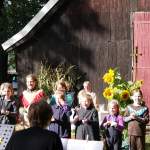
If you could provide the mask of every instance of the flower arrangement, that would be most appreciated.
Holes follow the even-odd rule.
[[[117,68],[113,69],[110,68],[108,71],[108,72],[105,73],[103,77],[103,81],[108,85],[103,91],[103,95],[105,99],[109,100],[114,99],[118,100],[119,103],[122,110],[124,110],[126,106],[132,102],[131,98],[130,100],[130,95],[132,90],[140,88],[142,86],[143,82],[142,80],[138,80],[134,82],[130,81],[127,81],[123,79]]]

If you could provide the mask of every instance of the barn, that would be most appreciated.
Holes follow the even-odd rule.
[[[101,104],[106,102],[102,96],[102,92],[105,86],[102,80],[103,75],[108,69],[117,67],[126,80],[131,80],[140,79],[144,80],[143,92],[147,103],[150,109],[150,103],[149,99],[150,95],[147,88],[150,86],[149,74],[150,70],[149,54],[150,42],[150,34],[146,34],[150,31],[150,4],[149,0],[70,0],[49,0],[47,3],[34,17],[24,28],[2,44],[2,48],[6,53],[12,50],[16,50],[17,68],[19,88],[20,92],[24,87],[26,73],[36,73],[38,70],[41,63],[44,59],[47,59],[49,64],[55,65],[61,62],[67,62],[79,66],[81,70],[87,74],[87,78],[92,82],[93,88],[99,98]]]

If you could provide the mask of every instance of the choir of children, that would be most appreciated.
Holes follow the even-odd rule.
[[[95,99],[93,99],[93,95],[89,92],[84,92],[87,90],[83,90],[78,93],[78,102],[79,106],[74,108],[75,114],[70,124],[71,109],[73,101],[68,102],[66,98],[66,93],[67,87],[64,81],[59,81],[61,82],[57,82],[55,92],[51,99],[50,105],[48,106],[52,108],[53,114],[51,121],[48,127],[49,130],[54,132],[59,135],[60,138],[71,138],[71,123],[75,124],[75,138],[82,140],[100,140],[100,129],[103,129],[105,134],[107,149],[110,150],[120,150],[122,145],[122,132],[125,127],[125,123],[129,124],[128,125],[128,129],[129,145],[130,150],[145,150],[145,133],[146,125],[149,121],[149,111],[143,100],[143,96],[140,89],[133,90],[131,96],[132,101],[133,99],[133,104],[128,105],[123,116],[119,112],[119,104],[117,100],[112,99],[108,104],[109,114],[105,116],[100,126],[99,123],[98,112],[98,108],[99,102]],[[19,108],[16,100],[14,99],[13,88],[11,83],[2,83],[0,89],[0,124],[16,124],[18,117],[19,113],[18,112]],[[42,97],[46,97],[43,91],[38,89],[36,87],[37,80],[36,76],[32,75],[28,75],[26,79],[27,81],[27,90],[23,92],[22,97],[20,97],[20,102],[24,108],[29,108],[31,104],[35,103],[39,103],[42,99]],[[84,82],[85,85],[90,85],[90,82]],[[42,91],[42,96],[40,95]],[[38,95],[34,93],[38,93]]]

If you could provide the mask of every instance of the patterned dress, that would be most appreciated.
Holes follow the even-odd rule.
[[[124,120],[128,123],[128,129],[129,141],[129,145],[131,150],[136,149],[135,147],[139,148],[137,149],[140,150],[144,150],[145,148],[145,137],[146,125],[149,121],[149,111],[147,107],[145,106],[136,106],[132,104],[128,106],[127,107],[125,114]],[[133,113],[135,114],[135,119],[130,119],[130,114]],[[135,141],[137,140],[140,141],[136,144],[133,142]]]

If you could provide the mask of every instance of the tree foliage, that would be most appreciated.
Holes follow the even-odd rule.
[[[36,14],[44,5],[48,0],[1,0],[0,5],[0,32],[0,43],[4,42],[6,40],[21,30]]]

